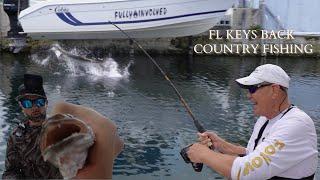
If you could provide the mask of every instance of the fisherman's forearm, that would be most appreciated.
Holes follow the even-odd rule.
[[[68,114],[68,113],[70,110],[69,106],[68,108],[68,103],[64,102],[59,102],[54,105],[52,110],[51,111],[51,116],[55,115],[56,114]]]
[[[214,170],[218,173],[225,177],[230,177],[231,173],[232,166],[234,159],[235,161],[236,156],[233,156],[219,153],[212,151],[208,151],[205,156],[202,160],[203,163],[209,167]]]
[[[93,121],[94,119],[98,119],[101,120],[101,119],[103,120],[99,122],[105,122],[101,124],[105,124],[106,121],[107,122],[110,124],[110,123],[115,126],[111,121],[96,111],[90,108],[79,105],[77,105],[65,102],[59,102],[55,104],[52,110],[51,115],[62,113],[60,114],[69,114],[74,116],[80,119],[81,120],[85,119],[88,121],[86,121],[87,123]]]
[[[246,154],[246,149],[243,147],[242,146],[233,144],[225,141],[226,142],[222,145],[223,153],[230,155],[241,155]]]

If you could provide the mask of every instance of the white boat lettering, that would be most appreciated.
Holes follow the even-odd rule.
[[[55,9],[55,11],[56,13],[60,13],[69,12],[69,9],[62,6],[57,6]]]
[[[166,7],[161,7],[163,8],[157,8],[141,9],[129,10],[119,11],[115,11],[114,15],[115,19],[128,19],[144,17],[159,16],[164,16],[166,15],[168,10],[167,9]]]

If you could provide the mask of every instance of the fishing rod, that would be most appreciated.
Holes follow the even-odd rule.
[[[159,65],[147,51],[134,39],[129,36],[131,35],[128,34],[115,24],[113,22],[109,21],[109,23],[110,23],[123,33],[128,39],[137,45],[152,62],[158,69],[164,77],[169,83],[170,85],[174,90],[180,101],[192,119],[194,124],[198,131],[198,132],[202,133],[206,131],[204,127],[202,125],[195,117],[190,108],[183,97],[182,96],[171,80],[162,69]],[[191,163],[194,170],[198,172],[201,172],[203,165],[203,163],[195,163],[191,162],[187,154],[188,150],[191,145],[190,145],[181,150],[180,153],[182,157],[186,163]],[[213,148],[212,144],[209,144],[210,149],[214,149]]]
[[[180,101],[192,119],[194,124],[198,131],[198,132],[202,133],[206,131],[205,129],[200,122],[196,119],[189,106],[186,102],[185,100],[180,93],[171,80],[162,69],[159,65],[149,53],[134,39],[130,37],[130,35],[124,31],[118,26],[112,22],[110,20],[109,23],[110,23],[123,33],[126,37],[137,45],[152,62],[158,69],[164,77],[169,83],[170,85],[174,90]]]
[[[115,24],[113,22],[109,21],[109,23],[116,27],[119,30],[131,41],[137,45],[152,62],[158,69],[164,77],[169,83],[170,85],[174,90],[180,101],[185,108],[192,119],[194,124],[198,131],[198,132],[202,133],[206,131],[204,127],[202,125],[195,117],[190,108],[174,84],[171,80],[162,69],[159,65],[145,49],[134,39],[129,36],[131,35],[128,34]],[[203,167],[203,163],[195,163],[191,162],[187,154],[188,150],[191,145],[188,146],[183,148],[180,152],[180,154],[186,163],[191,163],[193,168],[196,172],[201,172]],[[213,147],[212,143],[207,145],[210,147],[208,148],[213,149]]]

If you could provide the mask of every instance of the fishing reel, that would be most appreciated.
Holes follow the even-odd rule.
[[[191,163],[193,168],[196,172],[201,172],[203,167],[203,163],[195,163],[191,162],[191,160],[189,158],[187,153],[189,149],[189,147],[193,145],[193,144],[190,145],[184,148],[180,151],[180,154],[186,163]]]

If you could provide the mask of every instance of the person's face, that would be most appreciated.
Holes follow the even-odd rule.
[[[256,92],[249,91],[247,95],[247,96],[254,106],[253,108],[254,110],[254,114],[260,116],[264,116],[268,117],[268,116],[272,115],[273,111],[274,103],[276,101],[274,101],[277,97],[278,93],[277,89],[279,89],[279,85],[271,84],[263,86],[262,86],[254,91]]]
[[[22,100],[29,100],[33,103],[32,104],[30,108],[24,107],[20,99],[19,104],[22,109],[22,111],[27,118],[32,121],[37,122],[44,121],[46,117],[47,104],[47,100],[39,96],[33,95],[28,95],[24,97],[23,96]],[[43,99],[45,100],[44,103],[39,103],[40,102],[44,100]],[[35,100],[39,100],[39,102],[37,104]]]

